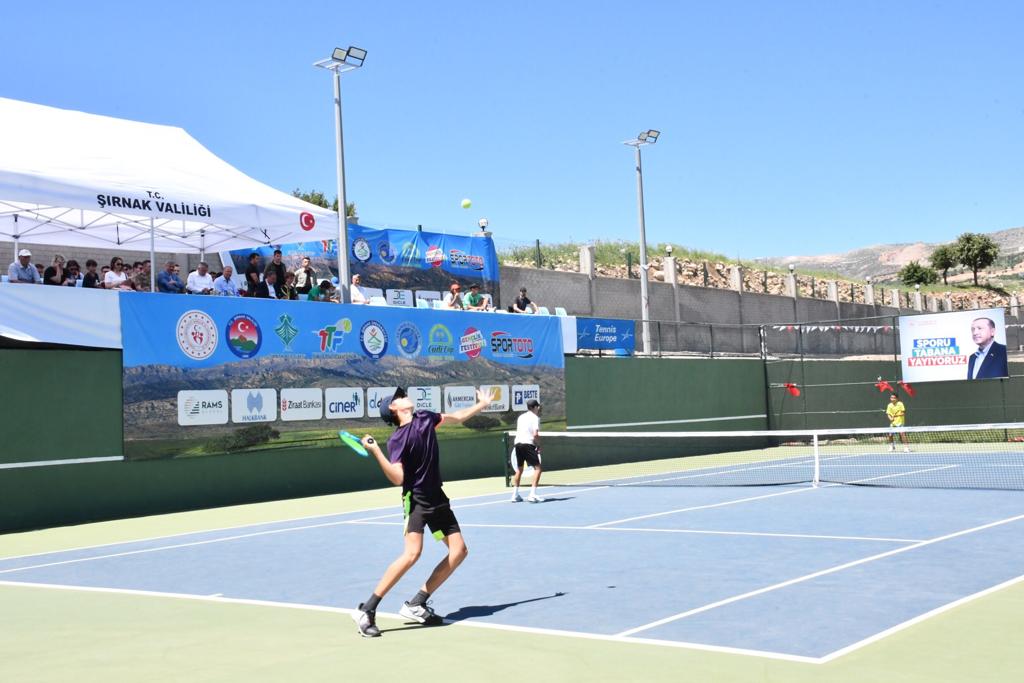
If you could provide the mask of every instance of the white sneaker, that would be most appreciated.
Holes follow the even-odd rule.
[[[543,502],[544,499],[534,494],[530,494],[527,499],[528,502],[533,503]]]
[[[910,452],[910,450],[908,446],[905,446],[903,450],[903,452],[908,453]]]
[[[516,493],[511,497],[510,501],[514,503],[521,502],[522,502],[523,498],[517,493]]]
[[[433,609],[427,604],[413,606],[405,601],[399,611],[399,615],[407,619],[426,625],[438,625],[443,623],[443,619],[435,613]]]
[[[888,448],[889,452],[894,452],[895,450],[895,446],[892,444],[890,444]]]

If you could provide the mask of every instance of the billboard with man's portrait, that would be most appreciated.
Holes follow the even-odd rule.
[[[1009,377],[1004,314],[1003,308],[997,308],[935,314],[899,317],[899,326],[903,379],[908,382],[995,379]]]

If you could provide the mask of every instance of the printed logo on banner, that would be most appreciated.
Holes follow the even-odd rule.
[[[294,325],[291,317],[287,314],[282,314],[278,319],[278,326],[274,328],[275,334],[280,338],[284,345],[284,352],[291,352],[291,342],[298,336],[299,331]]]
[[[212,425],[227,424],[229,415],[228,406],[228,393],[224,390],[182,390],[177,393],[178,425],[183,426]]]
[[[363,392],[361,388],[326,388],[325,393],[325,418],[330,419],[352,419],[363,418],[365,414],[365,404],[363,398]]]
[[[481,385],[480,390],[485,394],[493,392],[493,399],[482,412],[504,412],[508,411],[510,406],[509,395],[509,385]]]
[[[382,401],[389,403],[397,388],[393,386],[391,387],[369,387],[366,394],[367,416],[372,418],[380,416],[380,407]]]
[[[379,359],[386,353],[388,344],[388,337],[384,328],[380,322],[374,320],[370,320],[363,324],[360,333],[360,343],[365,354],[374,359]]]
[[[397,255],[395,251],[392,247],[389,241],[385,240],[378,243],[378,254],[380,258],[384,263],[391,264],[396,260]]]
[[[411,322],[401,322],[396,330],[397,348],[400,355],[405,358],[410,359],[419,355],[422,346],[420,330]]]
[[[512,385],[512,411],[521,411],[526,410],[526,402],[532,399],[540,400],[540,392],[539,385]]]
[[[216,326],[211,317],[201,310],[191,310],[184,313],[178,320],[176,337],[179,347],[184,354],[195,360],[203,360],[212,356],[217,347],[218,339]]]
[[[464,354],[470,359],[478,357],[485,344],[482,333],[474,327],[468,327],[460,338],[459,352]]]
[[[252,358],[259,352],[262,342],[262,332],[256,320],[247,314],[237,314],[230,319],[225,328],[229,350],[238,357],[244,359]]]
[[[320,388],[303,388],[301,389],[282,389],[280,404],[281,419],[285,421],[320,420],[323,416],[323,394]]]
[[[256,388],[252,389],[235,389],[231,391],[231,422],[236,423],[269,422],[277,420],[277,393],[275,389],[269,388]]]
[[[483,257],[467,253],[457,249],[449,249],[449,263],[452,268],[477,270],[482,271],[485,265]]]
[[[443,250],[440,246],[432,245],[427,249],[425,258],[426,262],[433,267],[437,268],[441,266],[444,260],[444,254]]]
[[[476,402],[476,390],[474,386],[451,386],[444,389],[446,410],[456,410],[473,406]]]
[[[300,227],[305,231],[310,231],[315,227],[316,221],[315,217],[310,212],[301,212],[299,219]]]
[[[517,337],[507,332],[501,331],[491,332],[490,348],[492,355],[499,357],[514,357],[526,359],[534,356],[534,342],[532,338],[526,337]]]
[[[408,388],[408,396],[413,402],[414,406],[414,410],[426,410],[434,412],[441,412],[443,408],[441,397],[441,388],[437,386],[413,386]]]
[[[454,354],[454,350],[453,337],[448,328],[441,324],[436,324],[429,330],[427,352],[430,357],[448,358],[452,358]]]
[[[372,250],[366,239],[359,237],[354,240],[352,246],[352,253],[355,258],[362,263],[369,261],[372,255]]]
[[[319,352],[326,353],[338,352],[344,340],[345,335],[352,331],[352,324],[350,319],[346,318],[342,318],[332,325],[329,325],[314,332],[319,338]]]
[[[401,261],[405,264],[411,264],[420,259],[420,252],[415,242],[406,242],[402,244],[401,251]]]

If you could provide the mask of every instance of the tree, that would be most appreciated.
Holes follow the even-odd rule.
[[[931,268],[922,265],[917,261],[911,261],[899,270],[898,277],[904,284],[909,286],[917,284],[932,284],[938,281],[938,273]]]
[[[326,196],[323,192],[316,190],[312,190],[308,192],[304,192],[298,188],[292,191],[292,195],[309,203],[325,208],[329,208],[336,212],[338,208],[338,197],[334,198],[333,202],[328,202]],[[357,217],[357,210],[354,202],[347,202],[346,215],[349,219]]]
[[[998,245],[986,235],[968,232],[960,235],[953,247],[958,262],[972,270],[974,286],[978,286],[978,271],[991,265],[997,257],[999,252]]]
[[[949,269],[955,267],[958,263],[957,255],[955,250],[954,245],[941,245],[932,252],[930,258],[931,266],[936,270],[941,272],[944,285],[948,285],[947,277]]]

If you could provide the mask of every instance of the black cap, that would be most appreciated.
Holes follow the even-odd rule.
[[[470,285],[470,289],[477,289],[479,288],[479,284],[475,283],[471,283]]]
[[[535,399],[529,399],[526,404],[527,409],[532,410],[532,409],[540,407],[541,405],[539,401]]]
[[[385,401],[383,399],[380,403],[380,415],[384,422],[393,426],[398,426],[399,422],[396,414],[389,407],[392,402],[396,399],[406,397],[407,393],[402,387],[397,387],[391,398]]]

